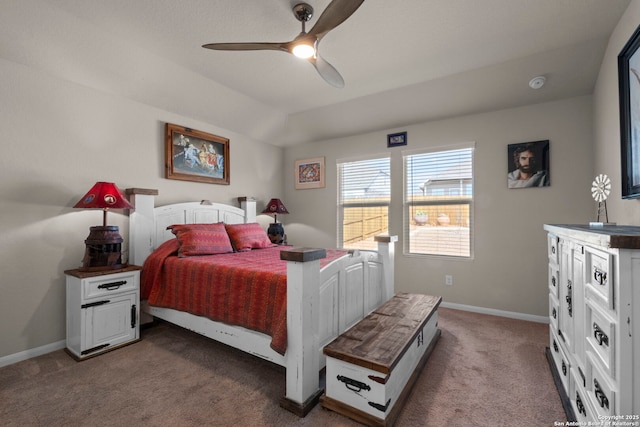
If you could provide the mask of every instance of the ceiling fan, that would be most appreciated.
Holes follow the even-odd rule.
[[[344,87],[344,80],[338,71],[328,62],[321,57],[318,51],[319,42],[327,33],[345,21],[360,7],[364,0],[332,0],[323,12],[309,32],[305,32],[305,23],[309,21],[313,15],[313,8],[305,3],[299,3],[293,7],[294,16],[302,23],[302,32],[291,41],[278,43],[261,42],[237,43],[212,43],[203,45],[204,48],[216,50],[239,51],[264,50],[272,50],[281,51],[293,54],[298,57],[306,59],[312,64],[323,79],[332,86],[339,88]]]

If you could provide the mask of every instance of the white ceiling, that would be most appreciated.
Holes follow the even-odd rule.
[[[337,89],[325,83],[309,63],[282,52],[225,52],[202,49],[201,44],[216,42],[268,41],[281,42],[293,39],[302,29],[290,10],[297,0],[46,0],[48,4],[91,25],[95,29],[181,66],[283,114],[286,119],[278,130],[258,137],[276,145],[315,141],[383,129],[399,128],[409,124],[448,117],[517,106],[592,93],[608,39],[630,0],[366,0],[353,16],[326,36],[320,46],[320,54],[343,74],[345,88]],[[545,75],[548,83],[535,92],[526,85],[535,75]],[[316,9],[309,28],[331,0],[307,0]]]

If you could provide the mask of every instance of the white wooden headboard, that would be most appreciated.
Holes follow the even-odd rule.
[[[188,202],[162,206],[156,208],[154,204],[157,190],[127,189],[126,192],[134,209],[130,211],[129,220],[129,263],[138,265],[142,265],[147,256],[162,243],[175,237],[167,227],[174,224],[211,223],[222,222],[231,224],[256,222],[256,203],[254,199],[244,197],[238,198],[241,208],[225,204],[205,202]]]

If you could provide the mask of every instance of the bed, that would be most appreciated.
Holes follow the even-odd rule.
[[[378,251],[345,251],[341,253],[331,250],[312,248],[279,247],[251,250],[253,256],[277,250],[281,264],[273,269],[285,275],[286,311],[285,348],[281,348],[282,338],[274,345],[275,335],[224,322],[212,320],[200,312],[196,315],[180,309],[157,306],[141,301],[143,313],[175,324],[282,366],[286,369],[286,393],[280,402],[283,407],[303,417],[317,403],[322,391],[319,382],[319,373],[326,363],[322,348],[394,295],[393,274],[395,236],[377,236]],[[239,207],[205,201],[181,203],[155,207],[156,190],[131,188],[126,191],[133,206],[129,216],[129,263],[143,265],[147,259],[155,256],[177,239],[170,226],[185,224],[206,224],[223,223],[230,226],[243,224],[247,225],[256,223],[256,201],[250,198],[238,198]]]

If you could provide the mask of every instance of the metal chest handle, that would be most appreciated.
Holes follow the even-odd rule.
[[[344,383],[347,388],[355,392],[359,392],[363,390],[370,391],[371,387],[365,383],[354,379],[339,375],[338,374],[337,380]]]

